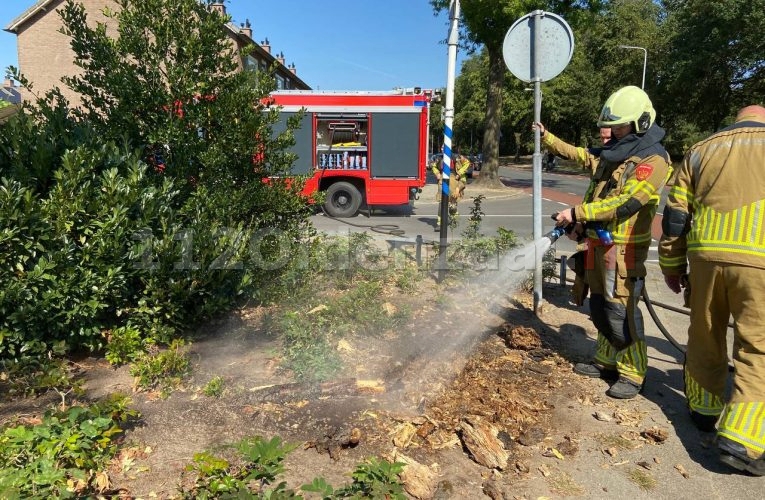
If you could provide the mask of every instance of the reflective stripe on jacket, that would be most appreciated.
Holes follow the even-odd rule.
[[[606,229],[610,230],[615,244],[631,244],[648,247],[652,239],[651,228],[659,201],[660,192],[669,179],[672,172],[668,156],[653,154],[644,158],[634,156],[617,165],[601,160],[586,149],[570,146],[546,131],[544,139],[547,146],[557,154],[568,158],[575,159],[592,172],[592,180],[582,203],[574,208],[577,221],[602,221]],[[598,237],[588,231],[588,237]]]
[[[674,223],[668,234],[666,227],[659,246],[659,265],[666,274],[684,274],[687,268],[686,258],[745,265],[765,269],[765,122],[748,120],[737,123],[694,145],[686,154],[668,197],[664,215],[665,221]]]

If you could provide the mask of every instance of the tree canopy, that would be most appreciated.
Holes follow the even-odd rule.
[[[463,33],[461,47],[471,55],[464,63],[456,82],[454,141],[482,149],[485,157],[484,170],[489,179],[496,175],[496,156],[514,154],[519,146],[526,153],[533,147],[530,127],[533,116],[533,99],[525,85],[509,73],[502,58],[502,42],[509,27],[520,17],[537,9],[560,14],[574,31],[575,47],[571,62],[559,76],[543,84],[542,121],[570,142],[581,144],[594,142],[598,136],[595,121],[603,102],[615,90],[625,85],[642,85],[645,70],[645,89],[653,101],[659,123],[667,129],[666,143],[674,157],[681,155],[688,146],[725,125],[743,105],[762,103],[765,92],[765,43],[761,34],[765,28],[765,0],[717,2],[698,0],[525,1],[521,0],[462,0],[460,26]],[[429,0],[436,11],[450,8],[450,0]],[[483,137],[481,145],[469,139]],[[513,137],[521,137],[519,145]]]

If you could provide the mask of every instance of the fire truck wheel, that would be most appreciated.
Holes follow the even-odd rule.
[[[333,217],[343,218],[352,217],[358,212],[362,199],[361,193],[354,185],[348,182],[336,182],[327,189],[325,207],[327,214]]]

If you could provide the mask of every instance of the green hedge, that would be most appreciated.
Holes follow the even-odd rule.
[[[241,298],[263,293],[263,287],[279,283],[277,277],[294,264],[294,251],[285,251],[284,242],[290,247],[300,239],[301,227],[288,217],[282,228],[269,216],[269,228],[278,229],[281,246],[274,246],[267,237],[255,241],[258,230],[226,214],[237,209],[237,204],[201,187],[183,199],[171,180],[149,170],[137,153],[122,151],[112,144],[95,147],[83,146],[65,153],[49,190],[42,195],[17,180],[2,178],[0,185],[0,280],[4,285],[0,291],[0,359],[16,359],[49,351],[96,350],[103,348],[110,330],[127,325],[137,329],[143,337],[167,342],[174,333],[227,310]],[[288,257],[272,269],[250,259],[252,242],[258,241],[258,253],[273,261],[276,250]],[[289,200],[279,186],[259,186],[262,192]],[[247,191],[231,192],[234,199]],[[224,226],[221,219],[233,224]]]

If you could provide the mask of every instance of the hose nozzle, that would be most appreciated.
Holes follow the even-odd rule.
[[[551,239],[551,243],[555,243],[562,235],[570,233],[573,229],[574,225],[572,224],[568,226],[557,226],[549,232],[543,236]],[[553,220],[557,220],[558,212],[552,214],[551,217]]]
[[[544,235],[545,238],[546,236],[549,240],[550,238],[551,243],[554,243],[566,232],[564,227],[556,227]]]

